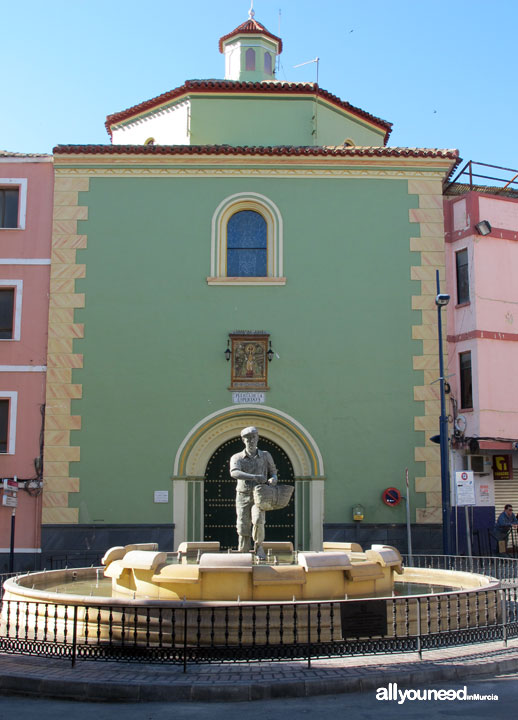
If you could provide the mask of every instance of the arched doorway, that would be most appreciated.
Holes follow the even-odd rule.
[[[296,419],[281,410],[264,405],[250,405],[227,406],[203,418],[190,429],[178,447],[174,461],[172,474],[173,490],[173,517],[176,548],[182,541],[199,541],[204,539],[206,470],[212,457],[223,444],[235,440],[239,441],[234,453],[244,448],[239,437],[242,428],[254,425],[258,429],[260,437],[259,446],[267,449],[272,447],[265,441],[270,441],[275,448],[272,453],[278,465],[283,452],[289,458],[295,478],[294,508],[295,546],[301,550],[320,550],[322,546],[325,480],[324,463],[319,447],[307,429]],[[278,525],[275,510],[269,519],[271,525]],[[228,464],[222,461],[226,478],[229,483]],[[234,534],[229,546],[236,547],[238,538]],[[227,495],[227,502],[232,496],[232,504],[235,487],[232,482],[231,495]],[[280,473],[281,480],[291,477]],[[211,524],[216,524],[213,518],[207,518]],[[231,521],[234,533],[235,517]],[[212,478],[218,476],[211,471]]]
[[[230,477],[229,462],[232,455],[243,450],[243,443],[240,437],[234,437],[223,443],[212,455],[207,464],[204,480],[204,541],[220,541],[222,549],[237,548],[237,541],[235,501],[236,481]],[[294,497],[285,509],[268,512],[266,518],[266,541],[295,541],[295,520]],[[279,482],[294,484],[294,472],[292,464],[286,452],[270,439],[261,437],[259,443],[260,449],[270,451],[278,471]]]

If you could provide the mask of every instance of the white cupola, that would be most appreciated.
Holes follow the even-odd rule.
[[[225,79],[244,82],[251,82],[270,81],[275,79],[275,70],[278,55],[282,52],[282,40],[272,34],[260,23],[254,19],[253,3],[247,21],[219,40],[219,49],[225,56]]]

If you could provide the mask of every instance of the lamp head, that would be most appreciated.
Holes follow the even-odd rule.
[[[475,228],[478,234],[482,236],[486,236],[490,234],[492,230],[491,224],[486,220],[481,220],[481,221],[476,224],[475,223]]]
[[[441,293],[436,296],[435,300],[435,304],[439,307],[445,306],[449,303],[450,299],[450,294]]]

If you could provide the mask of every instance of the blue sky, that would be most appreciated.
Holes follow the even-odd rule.
[[[332,0],[255,0],[256,18],[276,35],[279,31],[284,43],[279,80],[315,81],[315,64],[296,69],[292,66],[319,56],[320,60],[319,85],[348,102],[395,124],[388,145],[457,148],[464,158],[518,169],[517,131],[518,101],[515,54],[518,19],[517,0],[403,0],[359,2]],[[183,84],[186,79],[224,76],[223,56],[218,52],[218,39],[247,19],[250,0],[111,0],[23,0],[3,2],[1,20],[2,56],[12,61],[4,67],[0,114],[0,149],[23,152],[51,152],[55,144],[109,143],[104,124],[106,116]]]

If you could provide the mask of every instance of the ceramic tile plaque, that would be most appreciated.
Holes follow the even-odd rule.
[[[230,390],[239,391],[268,390],[268,361],[267,357],[269,334],[261,332],[250,331],[230,334],[231,348],[231,383]]]

